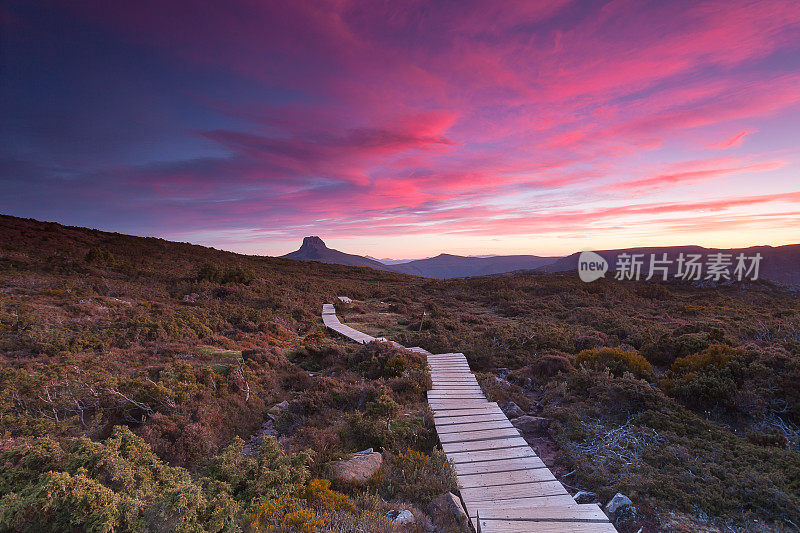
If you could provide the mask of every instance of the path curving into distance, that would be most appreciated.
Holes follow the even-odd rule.
[[[577,504],[510,422],[497,404],[486,399],[463,353],[433,354],[417,346],[407,349],[426,355],[430,367],[433,386],[427,394],[442,449],[454,465],[462,498],[471,522],[478,533],[617,533],[615,529],[597,504]],[[396,342],[370,336],[341,323],[332,304],[323,304],[322,318],[326,327],[349,339],[362,344],[374,341],[390,342],[400,348],[406,348]]]

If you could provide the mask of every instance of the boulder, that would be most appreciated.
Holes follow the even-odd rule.
[[[620,493],[618,493],[606,504],[605,509],[609,514],[615,515],[621,512],[626,508],[633,507],[633,502],[626,496]]]
[[[386,516],[391,519],[394,524],[399,525],[410,525],[415,523],[414,515],[410,511],[406,510],[393,510],[388,512]]]
[[[621,493],[617,493],[605,506],[605,510],[611,517],[614,524],[618,527],[631,528],[636,520],[637,511],[632,501]]]
[[[598,503],[599,499],[597,494],[593,492],[587,491],[580,491],[573,496],[574,501],[579,504],[583,504]]]
[[[283,412],[288,411],[289,407],[289,402],[285,400],[274,405],[268,410],[267,415],[269,418],[273,420]]]
[[[332,477],[335,481],[347,483],[363,483],[369,480],[380,468],[382,464],[382,455],[378,452],[373,452],[369,453],[359,453],[348,459],[335,462],[332,465]]]
[[[440,515],[452,517],[457,524],[464,525],[468,523],[468,516],[462,505],[460,498],[451,492],[447,492],[433,500],[430,505],[431,515]]]
[[[550,424],[550,419],[535,416],[525,415],[516,417],[513,421],[513,425],[524,433],[530,433],[538,435],[546,434],[548,428]]]
[[[518,406],[513,402],[509,402],[504,405],[501,408],[506,416],[510,419],[516,418],[525,415],[525,412]]]
[[[201,296],[197,293],[191,293],[186,295],[182,298],[182,302],[184,303],[191,304],[195,304],[200,297]]]

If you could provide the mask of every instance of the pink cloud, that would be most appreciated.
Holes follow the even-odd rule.
[[[254,227],[280,232],[314,223],[339,234],[441,231],[507,234],[574,228],[623,216],[658,217],[666,213],[711,211],[756,206],[769,201],[741,188],[729,191],[732,198],[692,204],[651,202],[653,195],[746,172],[768,173],[791,165],[791,158],[756,153],[697,161],[696,148],[750,148],[742,142],[754,130],[770,136],[769,118],[785,126],[800,104],[800,76],[789,56],[800,48],[800,3],[777,0],[642,2],[612,1],[599,6],[568,0],[553,2],[465,2],[457,10],[436,2],[379,3],[350,0],[275,2],[230,1],[223,3],[141,0],[114,2],[58,2],[63,8],[172,66],[215,78],[221,88],[234,78],[250,88],[246,98],[220,96],[224,90],[188,95],[198,108],[220,119],[213,126],[195,125],[186,129],[225,155],[101,169],[131,191],[179,210],[196,224]],[[590,209],[597,198],[614,203],[617,193],[635,193],[642,205]],[[764,174],[764,192],[781,191],[766,182],[774,174]],[[719,131],[741,131],[720,142]],[[628,180],[606,185],[610,177],[631,176]]]
[[[708,169],[709,163],[721,163],[717,160],[698,162],[694,165],[678,164],[679,168],[688,166],[689,168],[634,180],[614,183],[605,188],[609,190],[634,190],[638,192],[646,190],[654,190],[668,188],[672,186],[682,185],[721,178],[734,174],[749,172],[767,172],[781,168],[787,164],[783,161],[775,160],[730,166],[713,166]]]
[[[731,137],[719,142],[709,144],[705,147],[709,148],[724,150],[729,148],[741,146],[746,136],[747,136],[753,132],[746,130],[736,134]]]

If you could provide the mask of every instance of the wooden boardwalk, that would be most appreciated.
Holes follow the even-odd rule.
[[[409,349],[427,355],[433,385],[427,394],[442,449],[454,465],[462,498],[471,522],[479,533],[524,533],[529,532],[552,533],[616,533],[615,529],[597,504],[577,504],[513,426],[497,404],[486,399],[463,354],[459,353],[433,354],[415,346]],[[323,321],[326,316],[326,307],[334,320],[328,320],[324,325],[348,338],[360,343],[383,339],[371,337],[339,323],[332,305],[323,306]]]

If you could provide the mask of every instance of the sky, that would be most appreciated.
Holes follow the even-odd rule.
[[[305,235],[320,235],[331,248],[378,257],[417,258],[446,253],[564,255],[579,250],[694,244],[721,247],[800,243],[800,2],[793,0],[651,1],[433,1],[97,0],[7,0],[0,4],[0,213],[201,244],[244,253],[278,255],[296,249]]]

